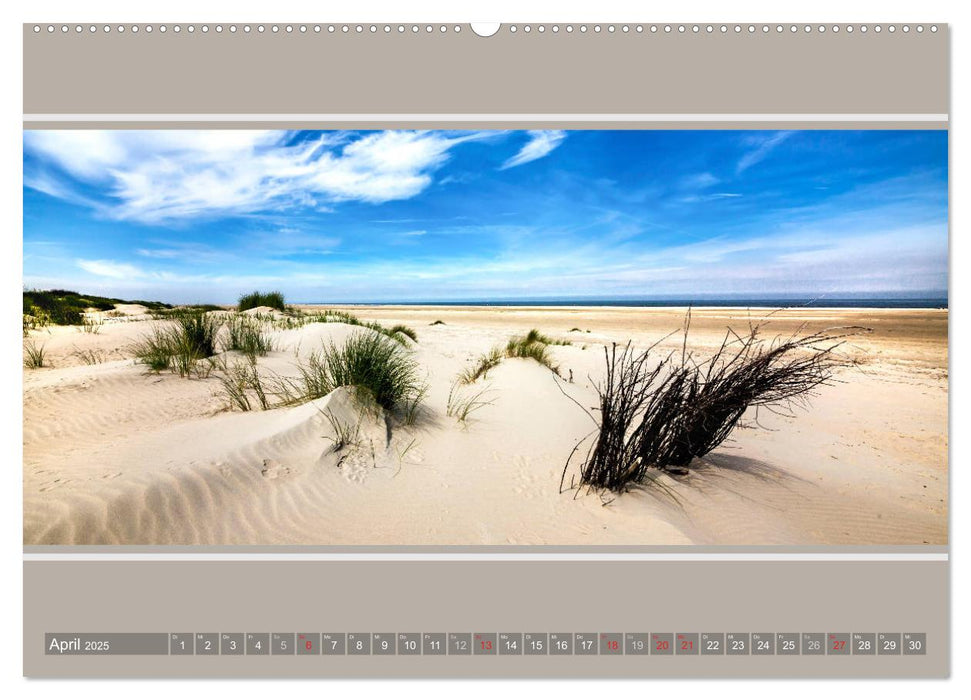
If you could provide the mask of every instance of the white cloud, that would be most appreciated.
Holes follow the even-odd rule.
[[[720,179],[709,172],[701,172],[681,178],[681,187],[687,189],[704,189],[719,183]]]
[[[102,277],[108,277],[114,279],[129,279],[138,278],[143,275],[142,271],[138,268],[132,265],[108,260],[90,260],[78,259],[76,262],[80,268],[94,275]]]
[[[532,130],[528,132],[530,139],[517,154],[506,161],[499,169],[502,170],[518,166],[544,157],[557,148],[566,137],[566,132],[561,130]]]
[[[305,142],[289,143],[291,135],[283,131],[29,131],[24,133],[24,149],[34,160],[25,164],[25,185],[67,200],[70,189],[63,182],[67,177],[103,189],[109,200],[96,206],[112,218],[157,223],[216,214],[243,214],[299,206],[324,208],[324,202],[353,200],[374,203],[411,198],[430,185],[433,173],[448,160],[450,149],[460,143],[486,135],[477,133],[456,135],[445,132],[384,131],[351,140],[344,134],[325,133]]]
[[[778,146],[794,134],[790,131],[778,131],[766,137],[752,137],[749,144],[755,147],[743,155],[739,160],[736,167],[736,173],[740,174],[751,167],[763,160]]]

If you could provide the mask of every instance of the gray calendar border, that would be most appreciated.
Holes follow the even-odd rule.
[[[54,32],[27,22],[23,27],[23,101],[25,114],[396,114],[502,113],[609,114],[945,114],[949,112],[949,27],[939,22],[937,31],[885,32],[838,31],[780,32],[691,31],[651,32],[511,32],[507,24],[489,38],[477,37],[468,24],[445,32],[271,32],[253,32],[209,31],[138,31],[82,27],[56,25]]]
[[[401,128],[424,130],[441,129],[469,130],[488,129],[499,130],[549,128],[572,130],[753,130],[947,130],[950,122],[942,120],[856,120],[844,119],[828,121],[778,120],[762,120],[654,121],[625,120],[621,122],[588,120],[566,121],[549,119],[498,121],[488,119],[465,121],[403,120],[400,116],[389,115],[383,119],[340,121],[310,118],[295,120],[212,120],[198,121],[190,119],[152,119],[135,121],[97,118],[83,119],[45,120],[26,118],[23,123],[24,130],[97,130],[108,129],[141,130],[271,129],[290,130],[306,129],[339,130],[343,129],[366,130]]]
[[[33,677],[145,677],[594,678],[690,677],[695,678],[945,678],[951,673],[950,566],[941,561],[853,562],[429,562],[46,562],[24,563],[24,674]],[[45,633],[69,631],[93,633],[267,632],[273,629],[464,633],[477,631],[626,633],[631,632],[890,632],[927,634],[925,656],[802,655],[688,656],[581,655],[357,656],[61,656],[45,654]],[[629,595],[609,595],[612,581],[627,593],[637,584],[645,591],[639,605],[632,605]],[[596,604],[581,603],[583,591],[596,591]]]

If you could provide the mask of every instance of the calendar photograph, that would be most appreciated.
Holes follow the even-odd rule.
[[[948,134],[942,130],[748,129],[214,130],[28,129],[23,132],[23,533],[25,545],[122,545],[517,546],[811,546],[946,545],[948,541]]]

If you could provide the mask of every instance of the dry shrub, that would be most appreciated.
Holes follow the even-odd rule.
[[[690,323],[690,311],[684,325],[681,350],[656,359],[656,344],[639,353],[630,346],[605,348],[606,375],[598,387],[600,416],[595,436],[580,468],[580,483],[596,488],[618,492],[651,479],[648,470],[657,469],[683,475],[693,459],[708,454],[727,439],[750,407],[792,416],[794,408],[807,405],[816,388],[831,382],[835,370],[855,363],[840,350],[849,337],[869,330],[859,327],[841,327],[805,334],[802,327],[788,337],[765,338],[764,323],[749,326],[747,335],[728,330],[719,348],[709,358],[700,360],[687,348]],[[579,448],[577,444],[564,469],[563,478]]]

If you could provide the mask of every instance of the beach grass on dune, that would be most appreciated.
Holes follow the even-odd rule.
[[[176,316],[172,324],[165,326],[156,326],[146,335],[131,346],[130,350],[138,362],[145,365],[155,373],[171,368],[178,372],[180,376],[186,377],[192,374],[199,360],[211,357],[216,354],[216,342],[222,321],[215,315],[195,312],[184,312]]]
[[[466,423],[470,415],[476,411],[486,406],[493,405],[493,401],[486,398],[489,394],[489,389],[483,389],[477,392],[463,391],[460,384],[469,384],[460,377],[451,385],[447,399],[446,408],[446,415],[455,418],[462,423]]]
[[[145,365],[151,371],[157,373],[169,368],[173,351],[171,345],[169,330],[163,327],[155,326],[142,338],[131,345],[130,351],[138,363]]]
[[[86,365],[96,365],[105,362],[107,355],[104,351],[96,348],[88,349],[80,349],[76,348],[72,354],[72,355]]]
[[[264,411],[270,408],[270,403],[267,390],[259,371],[256,355],[249,354],[244,361],[235,361],[231,367],[224,363],[215,363],[222,372],[218,375],[222,388],[222,395],[227,401],[229,408],[244,411],[253,410],[255,400]]]
[[[91,334],[98,334],[103,326],[103,322],[96,318],[84,317],[80,326],[80,330],[84,333]]]
[[[49,365],[46,362],[45,346],[43,344],[39,346],[32,340],[29,340],[24,343],[24,366],[31,369],[41,368]]]
[[[237,311],[243,311],[254,308],[261,307],[268,307],[283,311],[287,310],[284,295],[278,291],[265,292],[255,291],[251,293],[242,295],[239,299],[237,307]]]
[[[458,377],[459,381],[464,384],[471,384],[487,376],[489,371],[500,364],[504,358],[512,358],[531,359],[557,373],[558,369],[548,349],[549,345],[571,345],[568,341],[555,340],[543,334],[536,329],[532,329],[525,334],[511,337],[504,347],[495,347],[477,357],[470,366],[461,372]]]
[[[339,387],[353,387],[367,392],[376,404],[389,412],[415,410],[416,398],[424,395],[425,386],[419,375],[417,362],[403,346],[384,335],[373,332],[356,332],[340,345],[330,343],[297,364],[298,378],[284,381],[282,389],[286,403],[300,403],[325,396]]]
[[[240,352],[247,355],[264,356],[274,348],[271,337],[265,332],[261,321],[241,314],[232,314],[227,319],[225,325],[226,332],[222,344],[224,350]]]
[[[500,364],[503,358],[503,350],[497,347],[479,356],[472,365],[461,372],[458,379],[465,384],[471,384],[482,378],[486,377],[489,371]]]
[[[569,345],[569,341],[559,341],[546,336],[536,329],[531,329],[528,333],[522,336],[515,336],[508,341],[505,350],[506,357],[515,358],[532,359],[555,372],[559,371],[548,349],[550,345]]]
[[[287,327],[298,327],[310,323],[341,323],[370,329],[389,338],[402,345],[406,345],[408,341],[417,342],[418,338],[417,332],[412,328],[403,324],[397,324],[389,328],[375,321],[363,321],[355,315],[343,310],[327,309],[322,311],[295,317]]]
[[[402,324],[396,324],[387,331],[390,336],[395,336],[399,335],[407,337],[413,342],[417,342],[418,339],[416,331],[410,327]]]

